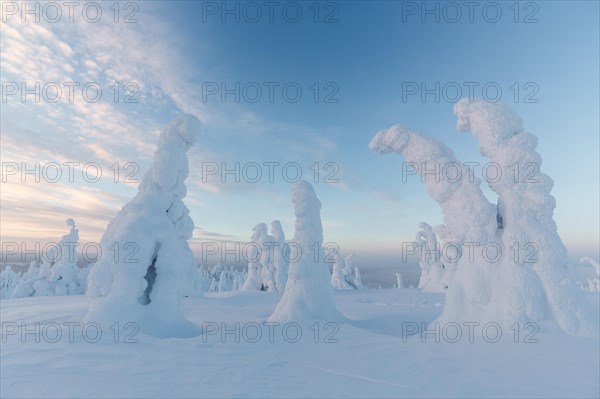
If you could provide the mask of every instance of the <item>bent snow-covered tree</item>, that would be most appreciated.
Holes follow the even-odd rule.
[[[501,282],[497,288],[502,291],[505,300],[500,304],[502,313],[512,319],[536,321],[553,318],[563,330],[573,334],[591,334],[598,330],[589,309],[567,267],[567,251],[559,236],[553,216],[555,200],[551,193],[553,182],[551,178],[540,172],[541,156],[535,149],[537,145],[537,137],[524,131],[522,119],[504,103],[491,103],[478,99],[471,101],[464,99],[454,105],[458,131],[471,131],[478,142],[481,154],[497,164],[503,172],[499,179],[489,179],[489,187],[499,195],[498,219],[502,221],[502,229],[497,230],[503,242],[503,270],[496,280]],[[459,311],[450,307],[464,306],[458,301],[452,301],[447,311],[451,316]]]
[[[335,321],[342,318],[335,305],[329,270],[324,258],[323,243],[323,232],[320,214],[321,204],[317,197],[313,188],[308,182],[301,180],[294,184],[292,188],[292,198],[295,214],[295,232],[291,248],[289,274],[284,293],[269,321],[278,322],[321,320]]]
[[[149,169],[140,183],[137,195],[121,209],[107,227],[100,241],[102,255],[89,274],[87,295],[95,298],[86,317],[89,321],[109,323],[120,322],[136,322],[142,332],[157,336],[188,336],[197,333],[196,327],[184,318],[180,305],[181,296],[191,293],[190,283],[195,281],[198,276],[198,270],[187,240],[192,237],[194,224],[183,201],[187,191],[184,181],[188,174],[187,150],[194,144],[201,123],[192,115],[180,115],[167,125],[160,136],[158,146]]]
[[[445,224],[451,236],[447,241],[460,242],[473,241],[494,235],[496,227],[489,222],[496,219],[495,208],[486,198],[480,188],[480,180],[475,177],[471,179],[442,179],[426,175],[428,171],[439,169],[444,165],[452,165],[458,168],[461,176],[467,176],[470,172],[465,166],[456,159],[451,149],[441,142],[398,125],[394,125],[388,129],[378,132],[374,137],[369,145],[372,150],[380,155],[395,152],[401,155],[416,167],[416,171],[423,177],[425,186],[428,193],[440,206],[442,210]]]
[[[580,292],[570,278],[566,265],[566,250],[557,234],[552,215],[555,204],[550,192],[553,182],[537,169],[527,177],[535,179],[536,185],[507,175],[511,168],[522,168],[529,164],[539,167],[541,160],[539,154],[535,151],[536,137],[524,132],[520,118],[503,104],[461,100],[455,107],[459,130],[471,130],[479,141],[482,154],[501,166],[504,176],[490,187],[499,195],[499,207],[490,204],[481,193],[478,179],[467,178],[471,173],[462,166],[461,179],[438,178],[425,180],[426,190],[442,208],[445,225],[445,242],[451,241],[460,245],[476,246],[472,256],[460,256],[456,273],[447,291],[445,308],[437,321],[444,322],[477,321],[492,321],[509,325],[515,322],[538,322],[554,320],[566,332],[577,334],[589,334],[597,330]],[[385,131],[377,133],[369,147],[379,153],[395,151],[410,161],[422,165],[420,171],[430,171],[456,161],[449,149],[440,142],[396,125]],[[537,246],[537,263],[527,263],[523,256],[516,258],[511,246],[532,244]],[[502,257],[491,262],[480,247],[494,243],[501,249]]]
[[[425,174],[427,171],[441,170],[444,165],[453,165],[459,168],[460,176],[470,176],[470,171],[456,159],[451,149],[439,141],[401,126],[395,125],[388,129],[378,132],[369,144],[371,150],[379,154],[395,152],[402,156],[409,162],[416,166],[416,170],[422,177],[427,192],[438,204],[442,211],[445,225],[439,230],[444,232],[444,241],[460,247],[466,242],[495,242],[496,222],[496,207],[487,200],[480,188],[480,181],[477,177],[457,179],[445,179]],[[487,287],[492,283],[487,280],[489,276],[489,266],[479,251],[474,258],[453,256],[449,259],[444,259],[446,268],[451,272],[455,269],[468,269],[466,277],[456,283],[456,290],[466,297],[465,301],[473,303],[489,302],[490,292],[479,287]]]

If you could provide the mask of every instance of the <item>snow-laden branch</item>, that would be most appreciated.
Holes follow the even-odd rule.
[[[377,133],[369,144],[370,149],[379,154],[395,152],[404,157],[408,162],[418,165],[417,172],[422,176],[426,171],[441,170],[446,165],[452,165],[460,168],[462,178],[457,181],[450,179],[440,178],[430,175],[425,175],[425,187],[428,193],[440,206],[442,210],[445,224],[451,235],[451,240],[458,243],[494,237],[496,228],[493,222],[496,218],[495,208],[485,197],[480,188],[480,180],[475,177],[469,178],[471,171],[456,159],[451,149],[441,142],[398,125],[395,125]]]

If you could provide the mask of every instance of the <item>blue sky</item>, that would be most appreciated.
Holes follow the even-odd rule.
[[[556,219],[561,236],[573,255],[598,255],[599,227],[599,49],[598,2],[522,2],[516,24],[513,2],[496,2],[502,13],[497,23],[488,22],[480,10],[489,3],[480,2],[471,24],[461,1],[463,15],[456,24],[446,20],[455,14],[441,14],[440,21],[406,13],[407,8],[422,2],[319,2],[319,23],[314,23],[314,2],[298,2],[290,5],[303,10],[299,22],[290,24],[276,7],[272,24],[263,5],[261,21],[253,23],[206,14],[208,3],[220,12],[221,3],[177,2],[137,2],[136,23],[114,22],[108,3],[102,3],[103,19],[93,24],[77,15],[74,22],[21,21],[20,15],[3,15],[1,79],[4,93],[9,83],[62,82],[96,83],[103,89],[101,101],[93,104],[77,95],[72,104],[63,96],[57,103],[10,96],[2,104],[2,161],[19,163],[98,162],[104,172],[101,181],[90,183],[77,174],[73,181],[21,183],[16,176],[7,176],[2,191],[2,238],[52,239],[65,233],[64,218],[76,218],[83,240],[98,240],[108,220],[136,191],[135,183],[112,182],[110,165],[130,162],[140,166],[135,176],[140,178],[150,161],[160,128],[179,112],[191,112],[205,124],[201,139],[190,155],[189,193],[186,201],[196,225],[195,239],[247,240],[254,224],[280,219],[289,238],[293,235],[293,211],[289,197],[290,184],[276,167],[275,182],[268,182],[265,176],[257,183],[220,182],[213,177],[202,183],[203,162],[224,163],[232,169],[234,162],[298,162],[306,179],[313,179],[311,165],[336,163],[338,183],[319,183],[314,186],[321,200],[326,241],[339,242],[342,252],[397,254],[401,242],[413,240],[418,222],[442,223],[440,210],[427,195],[418,177],[401,181],[401,158],[395,155],[375,156],[367,146],[374,133],[397,122],[447,142],[460,160],[484,162],[471,135],[456,131],[451,101],[415,95],[403,99],[403,86],[414,82],[432,87],[455,82],[466,91],[465,82],[476,82],[480,87],[491,82],[502,89],[502,99],[521,115],[528,131],[538,136],[543,171],[555,180]],[[267,100],[266,88],[257,103],[214,95],[203,98],[203,89],[223,84],[231,88],[237,83],[252,89],[251,83],[276,82],[273,103]],[[115,83],[135,82],[137,103],[115,102],[111,88]],[[281,88],[289,82],[302,89],[302,98],[294,103],[284,100]],[[536,103],[523,102],[534,87]],[[332,12],[337,23],[323,23],[323,18]],[[332,93],[336,103],[323,103],[325,96]],[[514,101],[515,82],[519,84],[520,99]],[[535,23],[523,23],[527,15],[539,20]],[[319,87],[319,102],[313,101],[315,87]],[[135,9],[122,9],[119,18]],[[332,169],[321,171],[319,181]],[[246,4],[229,2],[231,8]]]

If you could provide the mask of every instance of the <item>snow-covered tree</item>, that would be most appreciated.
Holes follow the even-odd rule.
[[[328,256],[333,262],[331,279],[331,283],[334,289],[339,290],[346,290],[355,288],[350,285],[350,283],[354,284],[354,273],[350,268],[346,268],[346,266],[344,258],[340,256],[336,249],[330,248],[330,251],[328,252]]]
[[[502,271],[494,280],[502,298],[497,304],[499,312],[510,319],[536,321],[554,319],[564,331],[574,334],[588,334],[597,330],[597,324],[592,321],[592,315],[567,267],[567,251],[560,238],[553,217],[556,199],[550,194],[553,184],[552,179],[540,171],[542,161],[540,154],[536,151],[537,137],[525,131],[520,117],[503,103],[491,103],[478,99],[474,101],[463,99],[453,106],[457,119],[457,129],[464,132],[471,131],[478,142],[481,154],[499,166],[504,173],[497,179],[488,179],[489,187],[499,195],[498,213],[503,228],[498,231],[503,244],[503,253],[510,256],[503,256]],[[461,310],[452,311],[452,306],[474,306],[458,300],[451,303],[447,310],[449,314],[455,314]],[[534,249],[535,262],[529,262],[530,249]]]
[[[351,254],[346,257],[345,262],[345,267],[352,272],[353,270],[354,275],[352,279],[352,283],[351,285],[355,289],[359,290],[364,288],[360,272],[358,268],[353,266],[353,258],[356,256],[353,254]]]
[[[585,291],[594,292],[600,293],[600,263],[597,261],[589,257],[584,257],[580,259],[580,263],[586,263],[592,266],[593,270],[593,274],[586,276],[586,284],[581,286]]]
[[[405,287],[404,286],[404,285],[402,277],[400,273],[396,273],[396,287],[400,289]]]
[[[93,266],[93,264],[88,264],[87,266],[80,268],[79,267],[78,273],[79,287],[80,285],[82,295],[86,293],[87,287],[89,274]]]
[[[313,188],[308,182],[301,180],[292,186],[292,201],[296,218],[295,225],[294,244],[291,248],[289,275],[285,290],[281,299],[269,320],[274,322],[305,321],[318,319],[332,321],[339,320],[341,317],[335,305],[329,270],[325,262],[323,247],[323,232],[320,214],[321,204],[317,197]]]
[[[12,294],[13,298],[33,296],[74,295],[81,294],[85,291],[84,280],[80,269],[77,264],[77,248],[79,237],[74,220],[70,218],[65,221],[70,228],[69,232],[61,238],[57,244],[51,246],[45,255],[42,263],[39,267],[35,262],[31,263],[29,268],[20,279]]]
[[[76,250],[79,238],[78,230],[76,229],[74,220],[70,218],[65,221],[70,228],[69,233],[63,237],[56,247],[59,252],[58,259],[51,267],[49,278],[50,283],[53,285],[56,295],[70,295],[83,293],[83,288],[79,286],[79,269],[77,265],[77,261]]]
[[[25,279],[33,278],[39,274],[39,269],[40,265],[35,261],[31,261],[26,271],[22,274],[22,278]]]
[[[427,192],[438,204],[442,211],[445,225],[448,232],[447,240],[458,243],[481,240],[482,238],[493,237],[496,231],[496,224],[490,222],[496,219],[496,207],[488,202],[480,187],[480,179],[475,176],[471,179],[466,177],[471,175],[470,170],[456,159],[451,149],[441,142],[398,125],[394,125],[388,129],[378,132],[369,144],[371,150],[379,154],[385,154],[395,152],[402,156],[409,162],[416,167],[416,171],[424,180],[424,184]],[[439,170],[445,165],[452,165],[458,168],[456,172],[465,177],[457,180],[453,179],[436,178],[426,173],[433,170]]]
[[[416,235],[415,241],[419,247],[419,263],[421,270],[421,274],[418,287],[428,292],[444,292],[447,287],[444,281],[444,267],[441,258],[439,243],[433,229],[429,224],[423,222],[419,224],[420,231]]]
[[[232,287],[232,281],[230,272],[226,267],[220,274],[219,280],[218,291],[220,292],[231,291]]]
[[[13,297],[13,294],[18,285],[21,278],[20,274],[14,271],[11,265],[7,265],[0,273],[0,299],[8,299]]]
[[[211,281],[210,285],[209,292],[219,292],[221,287],[221,279],[222,275],[223,267],[220,263],[216,263],[212,268],[211,267],[209,272],[210,276],[210,281]]]
[[[40,271],[40,265],[35,262],[31,262],[27,271],[21,277],[17,279],[16,284],[10,294],[11,295],[5,298],[24,298],[29,297],[34,295],[35,291],[33,287],[33,283],[37,281],[37,277]],[[4,295],[8,295],[8,293],[4,293]]]
[[[262,282],[262,290],[270,292],[277,292],[275,276],[276,274],[275,265],[273,264],[274,254],[276,250],[275,245],[276,244],[273,236],[267,234],[267,228],[266,224],[263,224],[264,228],[261,245],[261,251],[260,262],[262,266],[261,272]]]
[[[283,252],[285,249],[285,238],[279,222],[275,221],[272,228],[276,237],[268,234],[267,225],[262,222],[254,227],[252,236],[246,252],[248,257],[248,277],[245,281],[242,289],[251,291],[258,290],[273,292],[278,291],[277,286],[277,278],[280,278],[280,283],[285,280],[285,276],[282,276],[287,267]],[[278,268],[282,270],[278,273]]]
[[[515,322],[538,322],[554,320],[564,331],[575,334],[594,334],[598,327],[567,268],[566,250],[559,237],[552,216],[555,203],[550,193],[552,180],[538,170],[542,159],[535,150],[537,139],[532,135],[524,132],[521,119],[503,103],[489,103],[482,100],[470,101],[463,99],[456,104],[454,110],[458,118],[457,128],[462,131],[471,131],[479,142],[481,153],[499,166],[502,173],[500,178],[489,182],[490,188],[499,195],[499,205],[491,205],[483,196],[479,188],[479,180],[470,178],[470,172],[463,166],[461,179],[426,179],[425,185],[428,192],[440,205],[444,216],[446,239],[462,245],[471,244],[485,245],[494,244],[501,248],[501,260],[490,261],[480,248],[472,256],[462,256],[446,295],[446,303],[438,322],[491,321],[509,325]],[[421,172],[452,163],[461,167],[448,149],[441,143],[395,125],[386,131],[379,132],[371,142],[371,148],[380,153],[395,151],[404,156],[408,161],[422,163]],[[529,263],[522,250],[526,244],[534,247],[537,256],[533,263]]]
[[[247,277],[247,272],[236,270],[233,276],[232,291],[237,291],[241,290],[245,281]]]
[[[263,261],[268,258],[268,254],[264,254],[265,243],[267,240],[267,226],[263,222],[254,227],[250,242],[247,249],[246,254],[248,258],[248,276],[241,290],[250,291],[264,290],[263,279]]]
[[[208,287],[205,291],[212,292],[240,291],[242,287],[245,279],[245,272],[235,269],[230,266],[225,267],[219,263],[211,267],[203,267],[200,272],[202,278],[208,281]]]
[[[271,234],[275,244],[273,252],[273,263],[275,270],[275,278],[276,288],[279,293],[284,291],[288,276],[289,264],[289,248],[286,244],[285,236],[280,220],[274,220],[271,224]]]
[[[100,241],[102,256],[90,271],[87,294],[94,299],[87,315],[87,320],[106,323],[123,322],[136,322],[142,332],[158,336],[187,336],[197,333],[198,329],[184,318],[180,305],[180,298],[193,290],[191,284],[198,278],[198,270],[187,240],[192,237],[194,224],[183,201],[188,191],[184,183],[189,171],[187,152],[194,143],[201,123],[192,115],[180,115],[167,125],[160,136],[158,146],[149,169],[140,182],[137,195],[121,209],[107,227]]]
[[[330,248],[328,255],[329,259],[333,259],[333,265],[332,270],[331,281],[333,288],[337,290],[360,289],[362,288],[362,281],[360,277],[360,273],[356,267],[353,267],[353,260],[354,254],[348,255],[345,259],[338,253],[336,249]]]
[[[29,266],[26,272],[24,272],[18,281],[11,294],[12,295],[6,298],[18,298],[34,296],[35,291],[32,284],[36,281],[40,271],[40,266],[36,261],[31,261]],[[0,274],[0,281],[2,278]]]
[[[443,237],[444,242],[452,243],[460,247],[466,242],[476,242],[491,243],[497,241],[495,234],[497,229],[496,216],[496,207],[487,200],[480,187],[480,179],[472,175],[468,168],[458,161],[451,150],[444,143],[399,125],[394,125],[388,129],[378,132],[369,144],[370,149],[379,154],[395,152],[402,156],[416,168],[416,172],[422,177],[427,192],[442,210],[444,226],[436,229]],[[490,299],[490,291],[486,289],[478,289],[478,287],[488,287],[493,284],[489,280],[489,269],[493,267],[486,262],[481,252],[477,252],[472,260],[467,257],[452,257],[451,261],[444,259],[446,269],[452,270],[464,268],[468,271],[459,283],[456,292],[463,293],[466,302],[477,303],[487,303]],[[440,170],[446,165],[453,165],[463,179],[449,179],[427,175],[428,171]]]

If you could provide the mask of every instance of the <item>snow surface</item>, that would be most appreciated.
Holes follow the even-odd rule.
[[[338,343],[324,343],[324,337],[332,331],[321,328],[321,338],[315,344],[312,331],[305,327],[299,343],[286,342],[278,329],[271,344],[265,329],[261,341],[251,343],[243,339],[236,343],[231,335],[222,342],[219,334],[202,337],[161,339],[139,333],[133,336],[139,343],[124,343],[125,336],[132,330],[122,331],[117,344],[113,332],[105,330],[100,342],[88,343],[82,338],[81,328],[75,329],[74,342],[70,344],[66,328],[58,343],[36,342],[31,334],[24,344],[19,335],[4,336],[0,356],[0,396],[38,398],[63,397],[153,398],[160,397],[432,397],[599,397],[599,339],[568,335],[562,332],[540,332],[534,336],[538,343],[513,342],[512,331],[506,331],[498,343],[486,343],[476,329],[475,342],[468,343],[465,328],[463,338],[458,343],[426,341],[422,343],[419,335],[402,338],[401,322],[430,323],[440,314],[445,295],[412,289],[385,289],[381,290],[351,290],[335,292],[336,305],[349,322],[339,324],[339,330],[333,337]],[[205,298],[186,298],[182,304],[186,318],[197,324],[225,322],[228,329],[234,329],[234,323],[262,322],[270,315],[281,294],[261,292],[208,293]],[[0,302],[3,323],[48,323],[83,322],[91,300],[84,295],[58,297],[38,297],[4,300]],[[598,309],[598,294],[585,293],[587,299]]]

